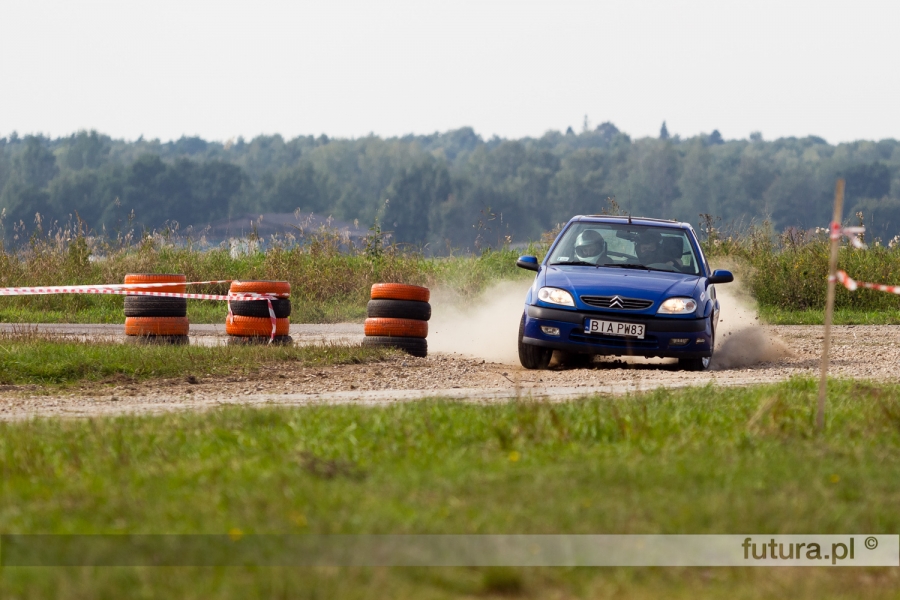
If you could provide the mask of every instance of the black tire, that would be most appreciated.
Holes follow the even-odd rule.
[[[124,312],[126,317],[183,317],[187,316],[187,299],[183,298],[173,298],[149,296],[126,296],[124,303]]]
[[[265,345],[269,344],[270,337],[260,336],[250,336],[246,337],[242,336],[229,336],[227,343],[230,345]],[[293,345],[293,338],[287,334],[283,336],[275,336],[271,343],[274,345]]]
[[[231,301],[230,305],[232,313],[239,316],[270,318],[268,303],[264,300],[244,300],[240,301]],[[291,312],[291,301],[287,298],[281,299],[272,299],[272,307],[276,318],[286,318],[290,316]]]
[[[567,368],[589,368],[593,362],[594,356],[590,354],[574,353],[557,351],[557,362],[561,365]]]
[[[431,316],[431,305],[427,302],[412,301],[406,300],[375,299],[369,301],[367,305],[367,317],[372,318],[401,318],[428,321]]]
[[[425,358],[427,355],[427,340],[422,338],[415,338],[388,336],[368,336],[363,339],[362,345],[365,347],[389,347],[401,349],[413,356]]]
[[[525,369],[532,369],[543,370],[547,368],[550,362],[553,353],[552,349],[532,345],[523,343],[525,319],[524,313],[520,322],[518,340],[518,351],[520,362]]]
[[[711,357],[702,357],[698,358],[682,358],[678,359],[678,365],[681,370],[690,371],[704,371],[708,370],[711,361]]]
[[[713,328],[712,333],[710,347],[711,347],[710,356],[706,357],[688,358],[678,359],[678,365],[680,369],[690,371],[708,371],[712,362],[712,355],[714,350],[715,338],[715,332]]]
[[[161,335],[142,335],[140,336],[126,336],[126,343],[145,345],[189,345],[189,336],[185,335],[175,335],[171,336]]]

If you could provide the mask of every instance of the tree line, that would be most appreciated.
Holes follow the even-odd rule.
[[[183,232],[190,225],[197,232],[210,222],[250,213],[311,211],[367,226],[377,223],[397,241],[428,247],[438,253],[449,247],[469,249],[537,239],[541,233],[577,214],[599,214],[613,198],[622,210],[635,215],[682,220],[697,224],[699,214],[710,214],[740,226],[770,218],[776,228],[825,226],[829,220],[835,179],[846,178],[848,215],[862,210],[871,231],[886,240],[900,233],[900,142],[890,139],[832,145],[815,136],[764,141],[758,133],[745,140],[725,140],[719,132],[684,139],[669,135],[664,123],[658,138],[633,139],[608,122],[592,128],[547,133],[540,138],[484,139],[468,127],[442,133],[383,139],[375,136],[354,139],[302,136],[288,141],[277,135],[213,143],[192,136],[165,143],[158,140],[122,141],[91,131],[54,139],[38,135],[0,137],[0,212],[7,241],[15,229],[31,229],[39,212],[44,223],[76,218],[96,233],[134,225],[153,230],[178,223]]]

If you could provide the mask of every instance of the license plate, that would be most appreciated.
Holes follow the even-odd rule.
[[[628,323],[591,319],[587,319],[585,323],[585,333],[611,335],[625,337],[631,337],[639,339],[644,339],[645,331],[645,324],[640,324]]]

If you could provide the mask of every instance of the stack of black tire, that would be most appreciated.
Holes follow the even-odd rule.
[[[260,299],[250,300],[230,300],[230,313],[226,320],[226,332],[229,336],[229,343],[239,344],[258,343],[291,344],[293,340],[289,333],[291,309],[290,284],[285,281],[263,281],[235,281],[231,283],[230,294],[245,294],[250,293],[270,295],[270,299],[275,318],[275,334],[272,338],[272,322],[269,310],[269,301]]]
[[[188,344],[189,322],[187,318],[187,299],[161,296],[139,295],[127,295],[124,300],[125,332],[129,339],[142,342],[150,342],[172,344]],[[138,273],[126,275],[124,282],[130,291],[177,293],[186,293],[186,277],[181,274],[164,274]],[[153,284],[144,288],[139,284]],[[170,283],[173,285],[159,286],[164,283]]]
[[[398,348],[413,356],[425,358],[427,354],[427,345],[428,321],[431,316],[430,291],[424,287],[402,284],[373,284],[371,294],[371,299],[367,305],[367,315],[363,345]]]

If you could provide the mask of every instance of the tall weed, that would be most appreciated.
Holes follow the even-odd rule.
[[[827,229],[803,230],[790,228],[779,234],[775,233],[768,222],[750,228],[741,233],[724,234],[708,220],[706,230],[701,224],[701,232],[708,234],[703,244],[705,253],[712,258],[730,257],[740,259],[750,267],[747,285],[760,306],[791,310],[822,309],[825,303],[830,249],[830,242]],[[886,247],[877,241],[864,250],[854,248],[843,242],[839,252],[838,268],[845,271],[855,280],[898,285],[900,281],[900,246],[892,242]],[[900,297],[887,293],[863,289],[851,292],[838,284],[834,303],[837,309],[866,310],[900,310]]]
[[[178,235],[177,228],[135,236],[108,237],[89,235],[72,224],[46,232],[35,230],[27,244],[14,250],[0,246],[0,287],[120,283],[129,272],[183,273],[191,281],[242,279],[273,279],[291,282],[294,322],[324,322],[363,318],[371,284],[379,282],[398,282],[429,286],[447,285],[466,297],[477,295],[495,280],[529,276],[515,267],[517,253],[507,248],[498,250],[486,249],[481,254],[429,258],[417,250],[371,238],[358,245],[336,231],[327,228],[263,240],[249,253],[233,254],[229,245],[211,246],[204,241]],[[52,321],[78,319],[78,313],[95,313],[98,320],[121,320],[122,297],[88,295],[13,296],[0,300],[0,321],[7,310],[12,315],[42,313],[55,315]],[[204,287],[210,293],[227,293],[227,283]],[[540,255],[542,249],[536,246],[531,251]]]

